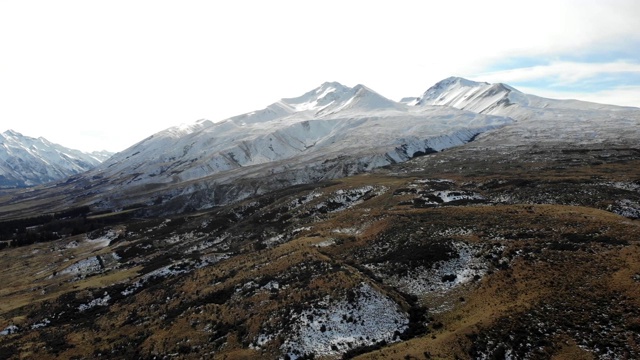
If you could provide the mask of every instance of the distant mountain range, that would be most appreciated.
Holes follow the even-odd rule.
[[[95,167],[113,154],[106,151],[87,153],[52,143],[44,138],[34,138],[23,135],[11,129],[0,134],[0,188],[26,187],[63,179],[73,175],[87,171]]]
[[[553,146],[557,144],[588,144],[633,142],[640,138],[640,109],[569,100],[556,100],[525,94],[508,85],[476,82],[457,77],[442,80],[428,89],[422,96],[405,98],[398,102],[386,98],[363,85],[348,87],[335,82],[328,82],[298,97],[282,99],[265,108],[217,122],[203,120],[166,129],[147,138],[106,160],[88,172],[66,180],[67,184],[55,188],[65,200],[102,208],[115,208],[132,204],[165,205],[162,211],[178,211],[210,208],[293,185],[310,183],[352,175],[474,141],[473,147],[508,148],[523,146]],[[43,166],[36,174],[48,174]]]

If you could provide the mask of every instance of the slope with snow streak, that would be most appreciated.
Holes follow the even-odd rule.
[[[476,82],[456,77],[452,77],[443,80],[431,87],[420,98],[404,98],[405,102],[411,106],[420,107],[437,105],[457,108],[483,114],[489,114],[509,117],[517,121],[513,125],[507,126],[498,132],[492,133],[490,137],[480,137],[481,143],[488,141],[495,145],[522,145],[536,143],[596,144],[606,142],[632,142],[640,138],[640,109],[593,103],[575,100],[563,100],[549,99],[523,93],[512,87],[501,83],[493,84]]]
[[[497,107],[508,106],[511,104],[508,97],[513,88],[503,84],[492,84],[475,82],[461,78],[452,77],[441,81],[426,91],[421,98],[417,98],[416,106],[425,105],[443,105],[471,111],[478,113],[489,113]]]
[[[29,137],[9,129],[0,135],[0,188],[7,188],[31,186],[65,178],[91,169],[98,165],[110,155],[108,152],[96,152],[90,154],[64,147],[50,142],[42,137],[36,138]]]

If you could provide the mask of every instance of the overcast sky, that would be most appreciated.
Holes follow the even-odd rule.
[[[45,138],[68,147],[89,151],[100,150],[120,151],[162,129],[204,118],[215,121],[265,107],[281,98],[299,96],[326,81],[337,81],[350,87],[360,83],[395,101],[406,96],[419,96],[434,83],[449,76],[462,76],[477,81],[504,82],[531,94],[559,98],[569,98],[640,107],[640,0],[468,1],[278,1],[134,1],[61,1],[0,0],[0,133],[10,128],[29,136]]]

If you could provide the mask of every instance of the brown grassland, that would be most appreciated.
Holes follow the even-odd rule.
[[[63,239],[0,250],[0,331],[14,324],[19,331],[0,336],[0,358],[17,359],[169,358],[186,359],[285,359],[283,345],[295,329],[295,317],[323,299],[353,299],[352,290],[364,283],[393,301],[406,313],[419,313],[410,322],[411,331],[384,343],[340,355],[299,354],[307,358],[410,359],[445,359],[500,358],[561,359],[636,358],[640,355],[640,221],[619,215],[623,201],[640,202],[640,152],[632,148],[513,149],[506,154],[481,152],[477,149],[463,148],[423,157],[385,169],[295,191],[277,192],[229,206],[163,219],[127,219],[107,227],[114,235],[105,239],[103,233],[74,235]],[[482,271],[471,280],[441,290],[421,291],[404,285],[418,267],[428,268],[458,257],[453,244],[462,244],[473,250]],[[374,187],[351,204],[334,203],[335,193],[369,186]],[[433,200],[442,192],[479,195],[451,201]],[[97,267],[64,272],[69,266],[93,257]],[[257,338],[264,333],[276,334],[258,347]]]

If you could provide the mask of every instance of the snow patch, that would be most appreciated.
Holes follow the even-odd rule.
[[[361,229],[358,227],[351,227],[347,228],[333,229],[332,232],[337,234],[348,235],[357,235],[361,233]]]
[[[482,195],[476,193],[465,191],[438,191],[433,193],[433,194],[437,196],[445,203],[456,201],[465,200],[486,200]]]
[[[108,246],[110,242],[118,237],[118,233],[117,232],[113,230],[109,230],[106,234],[95,239],[91,239],[87,238],[87,242],[91,243],[92,244],[97,248],[102,248]]]
[[[78,306],[78,310],[79,312],[83,312],[94,307],[99,306],[108,306],[109,302],[111,299],[110,295],[106,292],[103,297],[94,299],[90,302],[87,304],[82,304]]]
[[[60,270],[60,274],[71,274],[78,275],[82,277],[100,272],[102,270],[102,266],[97,256],[94,256],[89,258],[81,260],[75,263],[61,271]]]
[[[132,284],[126,289],[121,292],[122,295],[127,296],[131,295],[141,288],[151,279],[161,277],[165,277],[174,276],[191,272],[193,268],[190,263],[186,262],[182,262],[180,263],[172,264],[155,270],[144,275],[138,280]]]
[[[603,182],[605,183],[601,183],[597,184],[599,185],[616,188],[617,189],[632,191],[640,191],[640,182],[637,183],[633,182]]]
[[[18,332],[19,332],[19,328],[17,326],[13,325],[8,325],[4,330],[0,331],[0,336],[4,336],[14,334]]]
[[[640,203],[636,201],[633,201],[629,199],[622,199],[624,200],[617,201],[614,205],[610,205],[607,210],[622,216],[633,219],[640,219]]]
[[[314,354],[318,356],[337,356],[352,348],[376,344],[381,341],[392,342],[396,340],[395,334],[403,332],[407,327],[409,321],[407,315],[401,310],[397,304],[367,284],[363,283],[354,290],[355,295],[352,301],[346,300],[335,301],[327,297],[311,308],[304,310],[299,314],[291,314],[294,319],[293,330],[287,333],[291,335],[284,342],[280,348],[293,360],[305,354]],[[257,344],[269,342],[270,337],[263,334],[256,339]]]
[[[337,242],[336,241],[335,239],[328,239],[321,242],[314,244],[313,246],[320,248],[324,247],[328,247],[333,245]]]
[[[44,327],[48,326],[51,322],[47,317],[40,322],[32,325],[31,328],[32,329],[44,328]]]
[[[227,239],[229,238],[230,234],[226,233],[224,234],[219,236],[212,239],[209,239],[193,246],[189,248],[184,252],[188,254],[198,251],[200,251],[205,250],[215,246],[219,245]]]
[[[395,274],[388,276],[386,282],[406,293],[419,296],[431,293],[445,293],[461,285],[466,284],[485,275],[488,269],[488,264],[484,258],[476,256],[482,249],[481,247],[468,244],[461,242],[454,242],[453,245],[459,256],[445,261],[440,261],[434,264],[430,267],[419,266],[412,269],[405,275],[397,275]],[[373,264],[367,264],[366,267],[378,274],[378,266]]]
[[[345,190],[341,189],[333,193],[329,199],[316,205],[316,210],[325,213],[333,213],[343,211],[364,202],[370,198],[384,194],[389,189],[383,186],[377,187],[368,185],[362,187]]]

